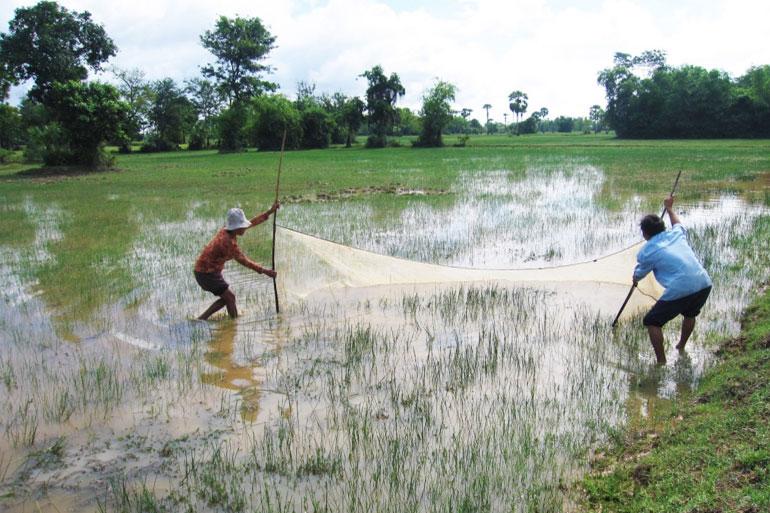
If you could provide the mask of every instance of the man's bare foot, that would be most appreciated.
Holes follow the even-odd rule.
[[[685,349],[685,345],[684,343],[680,343],[675,346],[676,349],[681,352],[682,351]]]

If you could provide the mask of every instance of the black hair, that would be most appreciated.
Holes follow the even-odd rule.
[[[664,221],[658,216],[653,214],[649,214],[642,218],[640,223],[640,227],[643,233],[647,238],[651,238],[656,235],[662,232],[666,229]]]

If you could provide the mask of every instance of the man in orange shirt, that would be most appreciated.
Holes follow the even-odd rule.
[[[225,262],[234,259],[242,265],[262,274],[275,278],[276,271],[264,268],[244,255],[237,243],[237,236],[243,235],[247,229],[260,224],[267,220],[280,206],[277,201],[270,209],[250,220],[246,219],[244,212],[239,208],[233,208],[228,211],[225,225],[204,248],[196,261],[194,269],[195,279],[202,289],[220,297],[197,319],[205,320],[225,306],[231,319],[237,317],[236,299],[223,277],[222,272]]]

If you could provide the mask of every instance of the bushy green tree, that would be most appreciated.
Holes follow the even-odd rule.
[[[155,82],[151,85],[152,101],[148,113],[148,117],[152,128],[152,132],[142,147],[142,151],[162,151],[175,150],[179,148],[179,144],[183,143],[195,123],[197,116],[193,105],[172,78],[167,78]]]
[[[326,111],[329,116],[331,134],[330,132],[331,144],[343,144],[347,142],[347,138],[348,132],[345,119],[345,105],[352,98],[349,98],[341,92],[336,92],[330,95],[328,94],[323,94],[318,98],[319,104]]]
[[[0,148],[10,150],[19,146],[22,142],[22,118],[18,108],[5,104],[0,104]]]
[[[111,71],[118,80],[118,89],[123,99],[129,107],[125,129],[126,139],[119,142],[121,152],[126,153],[131,151],[130,142],[141,139],[143,130],[149,125],[148,112],[152,103],[152,91],[150,85],[145,79],[145,75],[143,71],[137,68],[128,70],[115,67]]]
[[[352,144],[358,131],[362,125],[364,120],[364,114],[365,104],[360,98],[355,97],[345,99],[340,109],[340,113],[338,125],[343,127],[345,135],[345,145],[349,148]]]
[[[4,103],[8,98],[11,86],[13,82],[12,75],[6,63],[0,61],[0,103]]]
[[[740,89],[739,94],[747,94],[757,105],[765,108],[770,107],[770,65],[764,65],[751,67],[744,75],[737,80],[737,85]]]
[[[335,119],[340,103],[344,101],[344,96],[339,93],[334,96],[324,95],[320,97],[315,95],[316,85],[302,81],[297,84],[297,96],[294,103],[300,115],[302,132],[300,147],[309,149],[328,148],[332,135],[336,127]]]
[[[449,134],[468,134],[473,132],[472,124],[473,120],[468,120],[473,110],[468,108],[464,108],[457,112],[452,112],[453,115],[447,124],[444,131]],[[478,121],[476,121],[477,125]]]
[[[445,127],[443,131],[448,134],[465,134],[468,130],[468,123],[466,119],[459,115],[453,115]]]
[[[537,132],[540,121],[540,116],[539,112],[535,112],[529,117],[525,120],[517,125],[517,133],[522,134],[533,134]]]
[[[729,111],[734,133],[743,133],[756,137],[765,137],[770,135],[770,65],[751,67],[747,72],[736,81],[736,87],[733,93],[733,102]]]
[[[286,144],[286,149],[297,149],[301,147],[303,137],[301,116],[294,103],[280,94],[273,95],[262,95],[256,98],[252,102],[253,117],[249,129],[249,139],[252,145],[256,146],[259,150],[270,151],[280,150],[284,129],[287,133]]]
[[[330,142],[331,132],[333,124],[329,113],[319,105],[315,105],[300,111],[302,135],[301,147],[305,149],[313,149],[328,148]]]
[[[6,80],[16,83],[34,79],[34,86],[31,92],[33,97],[42,100],[55,83],[87,79],[89,69],[100,70],[102,64],[115,54],[117,49],[101,25],[94,23],[89,12],[73,12],[51,1],[42,1],[33,6],[16,9],[14,18],[9,22],[9,31],[0,35],[0,62],[4,63]]]
[[[247,143],[247,124],[249,117],[249,109],[243,102],[236,102],[221,112],[217,119],[219,146],[220,153],[228,153],[244,151]]]
[[[19,110],[22,121],[22,129],[26,131],[35,126],[42,126],[46,124],[50,121],[50,116],[44,105],[40,102],[28,96],[20,102]]]
[[[614,66],[601,71],[597,79],[605,88],[607,100],[606,120],[619,137],[655,138],[664,137],[712,138],[717,137],[762,137],[770,135],[770,110],[762,96],[762,87],[746,87],[755,80],[762,84],[762,71],[749,70],[746,76],[733,80],[725,72],[689,65],[673,68],[666,66],[663,52],[652,51],[635,57],[620,53],[615,55]]]
[[[127,113],[125,104],[116,97],[117,91],[114,87],[101,83],[85,84],[81,82],[87,78],[89,69],[99,71],[103,63],[116,53],[116,47],[101,25],[92,22],[90,13],[70,11],[54,2],[43,1],[33,6],[16,9],[7,33],[0,34],[0,60],[2,64],[1,91],[4,98],[9,84],[16,84],[29,80],[35,81],[29,96],[46,110],[45,119],[29,134],[40,149],[37,155],[50,165],[67,164],[94,167],[104,166],[109,160],[102,150],[103,143],[123,133],[123,125]]]
[[[210,139],[215,135],[215,125],[217,117],[223,106],[223,97],[213,82],[204,79],[197,78],[186,81],[185,92],[188,94],[197,114],[197,121],[193,128],[189,149],[202,149],[210,147]]]
[[[574,129],[575,125],[575,121],[572,117],[558,116],[554,121],[555,126],[557,132],[562,133],[571,133]]]
[[[423,96],[423,104],[420,113],[422,120],[422,129],[416,145],[428,147],[438,147],[443,146],[442,132],[445,128],[452,118],[451,102],[455,101],[456,88],[453,84],[443,81],[439,81]],[[462,117],[463,121],[465,121],[465,117]]]
[[[367,147],[384,147],[387,143],[387,137],[391,132],[398,119],[398,114],[395,106],[399,96],[405,95],[405,90],[401,84],[399,76],[394,72],[387,78],[381,66],[377,65],[370,70],[365,71],[361,76],[368,80],[367,97],[367,110],[370,135],[367,140]]]
[[[44,157],[47,164],[52,165],[64,164],[75,165],[82,165],[93,168],[103,167],[110,164],[110,159],[103,150],[104,142],[110,140],[119,140],[124,137],[123,129],[128,111],[128,105],[120,99],[120,94],[114,86],[98,82],[84,83],[74,80],[63,83],[54,82],[48,90],[46,104],[52,114],[53,121],[61,127],[64,150],[48,151]]]
[[[422,119],[408,108],[404,107],[405,108],[397,108],[397,116],[398,122],[395,128],[395,133],[402,136],[414,136],[419,135],[422,129]]]
[[[262,63],[274,47],[275,39],[264,26],[259,18],[228,18],[222,15],[217,21],[214,30],[208,30],[200,38],[203,46],[215,56],[216,61],[203,67],[201,71],[204,76],[215,81],[222,95],[227,98],[230,104],[247,102],[252,98],[266,91],[273,91],[277,88],[276,84],[263,80],[262,75],[271,72],[270,67]]]
[[[593,129],[595,135],[603,128],[605,112],[600,105],[593,105],[590,109],[589,114],[589,118],[593,124]]]
[[[46,163],[51,166],[67,165],[70,162],[71,152],[65,135],[60,124],[56,122],[49,122],[28,127],[26,135],[26,144],[24,150],[24,158],[27,162]]]

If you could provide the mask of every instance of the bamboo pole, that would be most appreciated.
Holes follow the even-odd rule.
[[[278,202],[280,182],[280,178],[284,153],[287,132],[284,129],[282,140],[276,184],[275,191],[275,202]],[[272,270],[275,271],[275,256],[277,217],[277,210],[273,214],[272,241],[272,256],[271,260]],[[280,313],[276,277],[273,277],[273,284],[275,304],[276,314]]]

